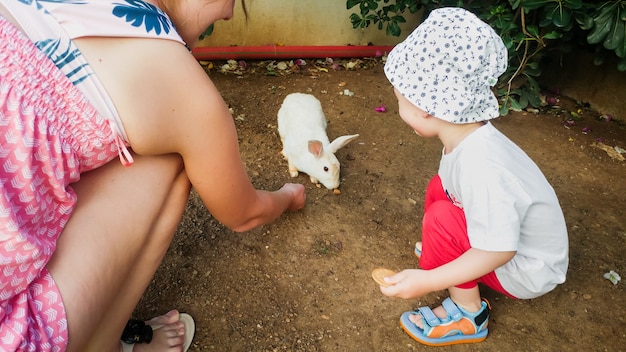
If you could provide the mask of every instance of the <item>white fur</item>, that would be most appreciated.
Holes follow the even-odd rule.
[[[278,129],[283,145],[282,155],[288,160],[290,177],[297,177],[299,171],[308,174],[312,183],[320,183],[329,189],[335,189],[339,187],[340,164],[334,153],[339,149],[358,137],[358,134],[341,136],[330,142],[326,133],[326,120],[320,101],[311,94],[293,93],[287,96],[278,112]]]

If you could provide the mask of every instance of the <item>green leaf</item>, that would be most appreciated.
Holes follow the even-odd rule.
[[[514,45],[513,39],[507,36],[506,37],[502,37],[503,42],[506,48],[509,49],[513,47]]]
[[[369,15],[364,18],[369,21],[372,21],[376,23],[376,22],[380,20],[379,19],[376,15],[372,14]]]
[[[526,14],[530,10],[535,10],[544,6],[545,5],[552,3],[552,1],[550,0],[523,0],[521,1],[521,5],[524,9]]]
[[[625,72],[626,70],[626,58],[623,58],[623,59],[619,61],[617,65],[617,69],[622,72]]]
[[[614,22],[611,29],[607,35],[605,41],[604,39],[603,46],[607,49],[612,50],[616,49],[620,46],[624,46],[624,21],[619,20],[617,16],[614,17]]]
[[[530,76],[538,76],[541,74],[541,70],[539,67],[539,66],[538,62],[532,62],[527,64],[524,70],[524,74]]]
[[[363,11],[363,9],[368,9],[368,11],[375,11],[378,7],[378,2],[374,0],[365,0],[367,1],[362,1],[361,6],[361,11]]]
[[[499,110],[499,112],[501,116],[505,116],[508,115],[509,112],[508,103],[505,101],[502,105]]]
[[[529,85],[531,89],[529,90],[530,94],[528,96],[530,106],[531,105],[536,108],[541,106],[542,103],[539,95],[540,91],[539,85],[536,80],[532,77],[527,77]]]
[[[519,106],[520,110],[525,108],[528,106],[528,97],[529,95],[527,91],[525,90],[523,90],[519,95]],[[520,111],[519,110],[515,110],[518,111]]]
[[[562,37],[562,34],[556,31],[552,31],[547,33],[542,37],[545,39],[557,39]]]
[[[397,22],[393,21],[389,23],[388,24],[386,32],[388,34],[386,35],[399,36],[401,32],[401,30]]]
[[[548,17],[552,17],[552,21],[555,26],[563,28],[568,26],[571,22],[571,14],[572,16],[571,10],[561,7],[560,3],[550,10],[551,15]]]
[[[583,1],[581,0],[564,0],[563,3],[567,8],[572,9],[578,9],[582,8],[583,4]]]
[[[604,22],[598,22],[597,20],[593,20],[595,25],[591,32],[587,35],[587,40],[589,44],[596,44],[601,42],[606,36],[610,30],[612,24],[608,21]]]
[[[361,2],[361,0],[347,0],[346,4],[347,8],[347,9],[351,9],[351,8],[360,4]]]
[[[392,20],[398,23],[406,23],[406,21],[404,17],[396,15],[392,17]]]
[[[358,15],[356,13],[352,13],[350,17],[350,20],[354,29],[361,28],[359,27],[364,28],[361,26],[362,20],[362,18]]]
[[[518,112],[522,110],[522,108],[520,104],[517,100],[510,96],[509,95],[510,109],[514,111],[518,111]]]
[[[376,1],[372,0],[361,0],[363,1],[359,1],[360,5],[360,13],[364,16],[368,14],[369,12],[377,10],[378,4]]]
[[[594,27],[587,37],[587,41],[591,44],[595,44],[599,43],[604,40],[606,36],[609,32],[611,28],[613,16],[617,13],[613,11],[616,9],[616,4],[605,3],[594,16]]]
[[[422,8],[422,7],[423,6],[416,1],[410,1],[408,5],[407,6],[411,14],[413,14],[415,13]]]
[[[199,39],[202,40],[207,37],[211,35],[213,32],[214,28],[214,24],[212,24],[200,35]]]
[[[585,13],[576,13],[575,17],[576,21],[581,29],[587,31],[585,30],[589,30],[593,27],[594,21],[593,23],[593,19],[589,14]]]
[[[553,24],[553,20],[552,16],[545,15],[547,16],[543,17],[540,17],[539,20],[539,26],[543,28],[546,27],[552,26]]]
[[[540,93],[540,87],[538,83],[533,77],[529,76],[526,77],[528,81],[529,91],[533,93],[533,95],[537,95],[537,99],[538,97],[538,93]]]

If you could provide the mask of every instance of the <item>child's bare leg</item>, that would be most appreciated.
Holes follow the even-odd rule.
[[[119,351],[121,333],[134,308],[165,254],[184,210],[190,187],[179,157],[171,155],[156,157],[136,157],[134,166],[126,168],[114,161],[98,169],[84,175],[80,182],[73,185],[78,197],[76,208],[58,241],[57,249],[47,267],[57,283],[62,295],[66,310],[70,340],[68,351]],[[177,316],[169,320],[164,318],[164,322],[176,324]],[[171,329],[158,329],[154,334],[162,334]],[[154,351],[162,350],[152,345]]]
[[[453,287],[448,289],[450,297],[455,304],[460,307],[471,313],[479,311],[482,307],[482,302],[478,285],[477,285],[472,288],[465,289],[463,288]]]

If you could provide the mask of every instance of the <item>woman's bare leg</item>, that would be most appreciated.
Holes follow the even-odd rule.
[[[130,316],[152,279],[170,245],[176,229],[180,222],[189,194],[190,185],[185,173],[181,171],[171,186],[169,197],[162,204],[161,211],[157,214],[151,229],[147,232],[148,236],[138,251],[134,253],[135,261],[131,265],[128,273],[117,296],[113,298],[109,310],[89,343],[95,350],[110,340],[111,335],[117,337],[117,342],[119,346],[119,337]],[[169,319],[159,317],[155,323],[159,325],[165,324],[169,321],[178,322],[178,314],[174,318]],[[184,331],[180,323],[179,327],[181,331],[181,338],[176,345],[183,344]],[[146,345],[139,345],[133,351],[138,352]],[[152,351],[155,344],[150,344]]]
[[[86,174],[73,186],[78,196],[78,203],[73,214],[59,239],[56,251],[47,267],[56,281],[62,295],[68,319],[69,339],[69,351],[119,351],[121,332],[166,252],[170,244],[187,202],[190,186],[183,169],[182,162],[177,155],[154,157],[136,157],[134,166],[124,167],[115,161]]]

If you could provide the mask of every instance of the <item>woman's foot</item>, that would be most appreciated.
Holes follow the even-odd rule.
[[[142,352],[147,352],[186,351],[185,347],[188,348],[194,333],[195,327],[190,316],[186,315],[184,320],[181,320],[181,314],[176,310],[172,310],[163,316],[159,316],[145,322],[146,324],[151,326],[153,330],[152,340],[148,343],[138,343],[124,346],[123,351]],[[186,326],[191,331],[186,331]]]

